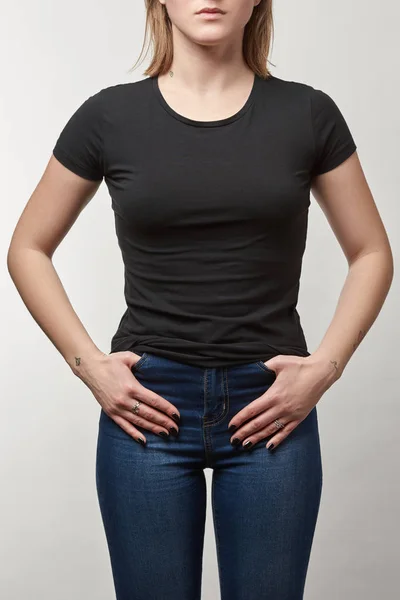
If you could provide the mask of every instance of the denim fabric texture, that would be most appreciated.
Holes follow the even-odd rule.
[[[146,446],[140,445],[101,409],[97,444],[96,481],[99,504],[107,540],[117,600],[200,600],[207,492],[204,469],[212,469],[211,497],[220,586],[209,600],[302,600],[322,488],[322,467],[316,406],[281,444],[271,451],[265,447],[269,438],[265,438],[248,449],[230,444],[231,435],[227,428],[229,420],[244,407],[267,391],[277,376],[260,361],[229,367],[202,368],[185,364],[150,353],[142,353],[132,372],[141,384],[164,397],[177,407],[181,416],[178,436],[163,437],[134,425],[147,436]]]

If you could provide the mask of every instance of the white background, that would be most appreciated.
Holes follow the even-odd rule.
[[[2,259],[0,270],[1,308],[0,528],[0,596],[6,600],[110,600],[114,595],[109,559],[95,489],[95,455],[99,406],[87,387],[73,375],[66,363],[29,314],[10,278],[6,266],[6,254],[15,223],[42,174],[61,128],[85,98],[108,85],[142,79],[146,62],[129,75],[142,46],[145,13],[143,1],[70,0],[66,3],[38,0],[0,1],[0,106],[2,194],[0,227]],[[325,393],[318,406],[324,475],[323,491],[306,586],[306,600],[358,600],[393,599],[398,598],[399,530],[399,315],[398,311],[399,285],[396,277],[380,315],[345,370],[341,379]],[[341,109],[357,142],[359,156],[391,242],[395,260],[399,255],[398,240],[400,172],[399,163],[399,3],[393,1],[369,5],[359,0],[330,2],[322,0],[282,0],[275,5],[275,39],[271,59],[275,76],[307,83],[330,94]],[[98,347],[108,353],[110,339],[125,308],[123,296],[123,270],[107,188],[104,183],[54,255],[54,263],[74,307]],[[310,351],[317,347],[332,317],[347,270],[346,260],[320,208],[312,197],[298,308]],[[203,596],[209,600],[218,600],[218,576],[209,497],[204,559]],[[206,471],[209,490],[213,471]]]

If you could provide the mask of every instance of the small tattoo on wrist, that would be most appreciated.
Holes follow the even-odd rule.
[[[75,365],[78,366],[80,365],[81,358],[79,357],[75,357]]]
[[[338,365],[337,361],[335,361],[331,360],[330,363],[333,364],[334,367],[337,371],[338,369]]]

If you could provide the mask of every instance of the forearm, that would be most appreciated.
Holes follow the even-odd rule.
[[[36,322],[65,359],[75,374],[78,374],[77,366],[80,360],[88,360],[92,357],[103,354],[94,343],[75,312],[71,304],[50,258],[44,253],[39,250],[21,247],[11,247],[8,254],[7,263],[10,275],[23,301]]]
[[[335,380],[342,375],[344,368],[374,322],[380,311],[390,288],[393,276],[393,261],[390,249],[385,249],[380,251],[374,251],[359,257],[351,263],[344,285],[341,291],[336,309],[332,320],[319,346],[311,356],[311,360],[320,362],[330,366]]]

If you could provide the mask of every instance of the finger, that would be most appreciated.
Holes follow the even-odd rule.
[[[165,413],[155,409],[142,400],[138,410],[135,414],[159,428],[165,428],[166,432],[170,433],[171,430],[179,432],[179,428],[175,420],[170,417]],[[129,400],[119,404],[118,408],[125,413],[132,410],[135,398],[129,398]]]
[[[258,415],[268,409],[271,409],[275,404],[275,400],[272,395],[267,392],[261,396],[248,404],[234,416],[228,424],[228,431],[236,431],[242,424]]]
[[[150,419],[147,419],[142,413],[144,404],[142,403],[139,408],[140,413],[133,413],[130,409],[120,411],[121,416],[127,420],[154,433],[163,437],[168,436],[171,434],[175,436],[178,435],[178,428],[176,424],[168,425],[165,427],[156,423]]]
[[[244,443],[249,440],[253,443],[248,445],[248,447],[265,437],[274,433],[279,429],[274,422],[276,418],[280,420],[278,421],[284,425],[291,419],[283,419],[281,410],[277,415],[278,410],[274,409],[266,412],[247,423],[236,431],[231,438],[231,443],[235,440],[234,446],[242,442]]]
[[[158,394],[142,385],[135,377],[134,379],[135,383],[130,391],[130,395],[135,399],[137,399],[149,405],[155,409],[165,413],[173,419],[175,423],[180,423],[180,414],[177,408],[170,402]]]
[[[136,353],[132,351],[126,350],[128,351],[122,351],[118,353],[120,358],[125,362],[130,369],[136,365],[142,357],[141,355]]]
[[[110,413],[111,418],[128,434],[136,441],[142,445],[146,445],[147,440],[145,436],[140,432],[128,421],[121,417],[117,415],[111,415]]]
[[[296,428],[300,421],[290,421],[288,424],[271,438],[266,445],[266,449],[267,448],[271,450],[276,447]]]

